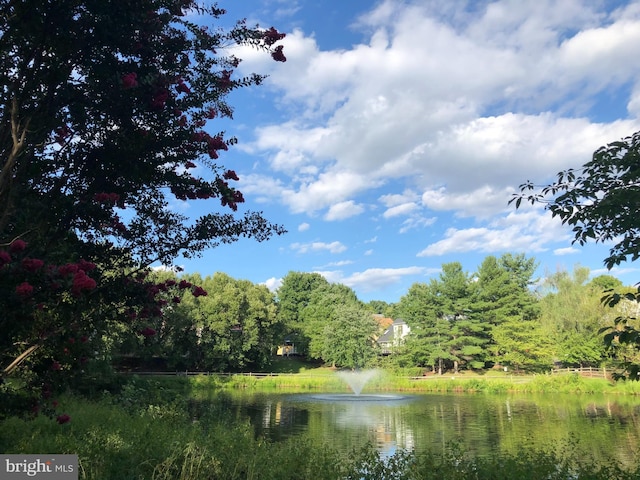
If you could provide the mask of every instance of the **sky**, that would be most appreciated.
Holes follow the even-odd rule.
[[[578,265],[589,267],[593,276],[610,273],[630,286],[640,281],[640,263],[626,263],[608,272],[603,266],[610,244],[573,245],[571,231],[539,206],[516,209],[507,203],[525,180],[543,184],[553,181],[557,172],[586,164],[597,148],[640,131],[640,1],[558,0],[453,1],[447,0],[242,0],[220,0],[219,6],[228,9],[227,22],[246,17],[250,25],[273,26],[288,35],[282,42],[287,63],[274,62],[266,53],[241,46],[229,51],[243,59],[237,75],[255,72],[270,75],[263,85],[236,91],[228,98],[235,110],[233,121],[217,127],[240,142],[219,158],[223,166],[236,170],[246,202],[240,210],[262,211],[267,220],[283,225],[289,232],[261,243],[249,239],[208,250],[200,258],[175,260],[187,272],[205,276],[220,272],[276,289],[288,271],[318,272],[328,280],[350,286],[362,301],[398,302],[412,284],[438,277],[443,263],[460,262],[467,273],[474,273],[487,255],[523,254],[538,261],[537,278]],[[212,204],[194,201],[172,206],[191,217],[206,213]]]

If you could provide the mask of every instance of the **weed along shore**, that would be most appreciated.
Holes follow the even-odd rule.
[[[640,382],[613,382],[607,379],[581,375],[579,371],[564,369],[553,373],[529,375],[503,374],[479,374],[466,372],[457,374],[441,375],[415,375],[416,371],[398,372],[381,370],[366,383],[363,391],[390,392],[388,391],[423,393],[434,392],[501,393],[575,393],[640,395]],[[161,375],[151,372],[139,376],[152,378],[169,384],[180,383],[187,377],[193,388],[252,389],[258,391],[284,390],[293,392],[316,391],[336,392],[349,391],[349,387],[336,373],[333,369],[320,367],[298,373],[264,372],[254,372],[230,374],[221,374],[202,372],[167,372]]]

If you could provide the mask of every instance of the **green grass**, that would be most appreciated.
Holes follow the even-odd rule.
[[[382,392],[386,391],[409,392],[439,392],[443,393],[462,392],[507,393],[511,392],[534,393],[604,393],[636,395],[640,394],[640,382],[621,382],[613,383],[605,379],[582,377],[574,373],[555,375],[507,376],[503,375],[487,376],[472,374],[462,374],[445,376],[411,377],[400,375],[395,372],[380,371],[379,375],[370,380],[365,387],[364,392]],[[214,375],[189,377],[189,381],[194,388],[226,388],[264,391],[285,390],[294,392],[315,391],[335,392],[348,391],[348,386],[335,375],[335,371],[324,368],[304,371],[298,374],[276,374],[268,376],[244,375],[218,376]]]

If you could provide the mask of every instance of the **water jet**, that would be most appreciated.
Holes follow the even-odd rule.
[[[354,395],[359,396],[364,388],[367,382],[373,378],[378,374],[378,370],[344,370],[337,372],[338,377],[345,381],[352,391]]]

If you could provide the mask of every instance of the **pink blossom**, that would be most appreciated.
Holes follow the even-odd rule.
[[[233,86],[233,82],[230,78],[230,77],[233,72],[227,70],[223,70],[220,75],[217,82],[220,89],[225,90],[229,89]]]
[[[228,150],[228,146],[224,141],[223,137],[220,135],[215,135],[217,136],[207,138],[207,142],[210,148],[216,149],[217,150]]]
[[[207,134],[205,132],[199,131],[193,133],[192,138],[195,142],[201,142],[207,138]]]
[[[78,270],[74,275],[73,282],[71,290],[72,294],[76,296],[80,295],[83,290],[91,290],[95,289],[97,285],[95,281],[91,278],[87,276],[83,270]]]
[[[265,31],[263,35],[263,39],[265,44],[269,46],[273,45],[273,44],[282,39],[285,38],[286,34],[278,32],[274,27],[272,27]]]
[[[131,72],[124,75],[123,75],[121,79],[123,88],[126,89],[132,88],[138,86],[137,78],[137,74],[135,72]]]
[[[192,291],[192,293],[194,297],[207,296],[208,294],[206,290],[199,286],[195,286]]]
[[[41,259],[24,258],[21,263],[22,263],[22,267],[26,270],[30,272],[36,272],[41,268],[43,267],[44,263]]]
[[[118,202],[120,198],[120,196],[116,193],[107,193],[101,192],[103,193],[99,193],[95,194],[93,198],[95,202],[102,203],[109,203],[114,204]]]
[[[286,62],[286,58],[284,54],[283,53],[283,47],[284,46],[280,45],[275,48],[271,55],[274,60],[280,62]]]
[[[191,92],[190,88],[186,83],[185,84],[183,79],[179,79],[178,84],[176,87],[176,90],[180,93],[187,93],[187,94]]]
[[[79,268],[78,265],[69,263],[58,268],[58,273],[63,276],[74,273],[78,272]]]
[[[80,259],[78,263],[78,267],[82,270],[86,272],[94,270],[96,267],[95,263],[87,261],[83,259]]]
[[[233,170],[228,170],[223,174],[223,178],[229,180],[233,180],[238,181],[239,179],[235,171]]]
[[[71,130],[65,125],[64,126],[56,128],[54,138],[56,142],[60,145],[64,145],[65,141],[71,134]]]
[[[143,328],[139,333],[146,337],[154,336],[156,334],[156,330],[152,328],[148,327]]]
[[[54,361],[51,366],[51,369],[55,371],[58,371],[62,369],[61,365],[58,361]]]
[[[6,264],[11,263],[12,259],[9,253],[3,250],[1,251],[0,252],[0,266],[2,266]]]
[[[9,248],[12,253],[23,251],[27,247],[27,243],[21,239],[16,239],[11,243]]]
[[[70,422],[71,418],[68,414],[64,414],[57,416],[56,420],[58,424],[64,424]]]
[[[24,282],[22,283],[16,287],[15,291],[17,295],[23,298],[27,298],[29,297],[33,294],[34,288],[28,282]]]
[[[167,101],[169,97],[169,92],[165,88],[161,88],[156,91],[153,95],[151,101],[151,106],[153,109],[160,110],[164,108]]]

